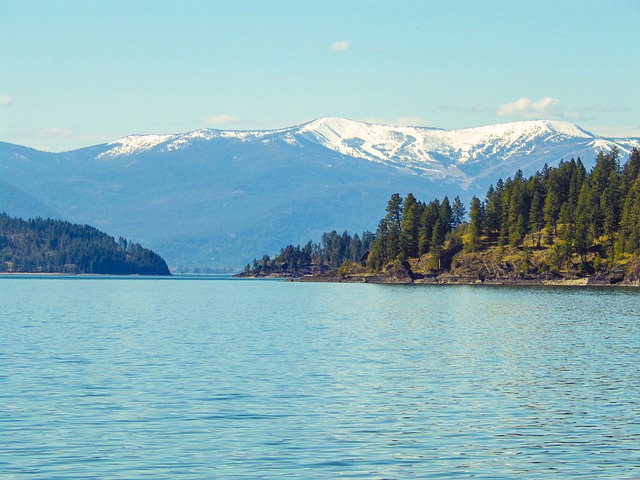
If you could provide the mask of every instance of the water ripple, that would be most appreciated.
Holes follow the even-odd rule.
[[[180,280],[2,279],[0,287],[0,470],[5,478],[352,478],[383,479],[426,478],[637,478],[640,470],[640,366],[636,358],[640,347],[639,294],[614,290],[298,284],[273,282]]]

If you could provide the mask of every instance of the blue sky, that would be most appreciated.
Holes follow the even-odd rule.
[[[608,136],[640,136],[640,0],[537,0],[525,1],[469,0],[307,1],[83,0],[3,0],[0,9],[0,140],[56,152],[102,143],[133,133],[181,133],[205,127],[227,129],[267,129],[295,125],[325,116],[401,125],[419,125],[452,129],[534,118],[567,120],[595,133]]]

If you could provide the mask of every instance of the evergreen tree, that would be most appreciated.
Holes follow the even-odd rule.
[[[409,193],[404,200],[402,211],[403,212],[401,225],[400,242],[400,258],[404,260],[411,257],[417,257],[419,253],[419,231],[421,212],[420,206],[413,195]]]
[[[623,192],[629,192],[633,188],[637,178],[640,173],[640,153],[637,148],[633,148],[630,153],[628,159],[623,167],[622,172],[622,187]]]
[[[640,172],[634,183],[630,188],[624,202],[624,204],[621,221],[621,251],[633,254],[640,254]]]
[[[445,196],[442,201],[440,208],[439,217],[445,229],[444,233],[451,231],[454,226],[453,217],[453,211],[449,200],[447,196]]]
[[[439,216],[433,228],[433,232],[431,241],[430,252],[434,257],[438,263],[438,269],[440,269],[441,261],[441,255],[443,250],[443,246],[447,228],[444,222],[440,216]]]
[[[582,185],[585,180],[587,175],[586,170],[580,158],[574,163],[573,173],[571,177],[568,197],[568,201],[571,209],[576,209]]]
[[[583,181],[577,203],[575,221],[575,245],[576,253],[580,255],[582,267],[586,266],[587,260],[587,255],[588,251],[591,246],[590,230],[589,226],[590,222],[589,201],[589,188],[587,183]]]
[[[573,214],[567,202],[561,207],[561,211],[559,217],[560,224],[562,225],[561,236],[562,244],[561,255],[563,263],[568,267],[570,267],[572,263],[573,250],[573,246],[575,238]]]
[[[557,191],[553,188],[549,188],[546,195],[543,212],[546,228],[545,243],[549,245],[553,243],[553,239],[557,234],[557,225],[558,217],[560,212],[561,206]]]
[[[402,198],[399,194],[395,193],[391,197],[387,205],[386,210],[387,213],[384,220],[386,224],[385,235],[383,239],[383,244],[385,248],[385,262],[396,258],[400,252],[400,237],[402,217]]]
[[[436,199],[428,204],[423,208],[420,220],[419,233],[419,254],[422,255],[430,252],[431,248],[431,242],[433,235],[433,229],[440,214],[440,202]]]
[[[491,185],[486,195],[485,206],[485,225],[487,234],[494,237],[498,235],[500,231],[502,223],[502,197],[504,189],[504,183],[501,178],[497,184],[495,189]]]
[[[530,208],[528,201],[526,189],[522,179],[522,173],[520,170],[514,179],[509,206],[508,223],[508,227],[509,243],[513,246],[521,245],[527,232],[528,220],[528,215]]]
[[[452,210],[451,227],[454,228],[464,222],[466,215],[466,210],[464,205],[459,196],[456,196],[452,205]]]
[[[530,231],[536,234],[536,247],[540,248],[541,242],[541,232],[544,225],[544,220],[543,197],[542,188],[540,182],[534,182],[533,189],[533,195],[531,199],[531,204],[529,216],[530,222]]]
[[[467,250],[472,252],[477,251],[480,245],[480,238],[483,232],[483,221],[484,213],[482,204],[477,196],[473,196],[471,202],[469,215],[470,219],[469,228],[469,241],[467,246]]]
[[[362,243],[357,233],[354,235],[349,243],[349,252],[348,256],[349,260],[354,262],[358,262],[363,255],[362,248]]]
[[[614,148],[607,154],[600,152],[597,157],[594,167],[589,177],[590,193],[591,227],[593,238],[597,239],[605,233],[605,217],[609,216],[608,223],[609,228],[615,220],[615,213],[611,210],[611,206],[607,205],[609,197],[616,197],[611,189],[606,190],[609,183],[614,178],[618,172],[618,150]]]
[[[621,207],[619,184],[620,184],[620,177],[617,169],[611,172],[606,186],[601,197],[601,209],[603,216],[603,233],[606,235],[611,261],[613,261],[615,253],[614,245],[615,243],[615,234],[619,227]]]

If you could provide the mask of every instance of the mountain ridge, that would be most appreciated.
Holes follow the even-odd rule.
[[[267,130],[227,130],[207,128],[199,129],[184,133],[146,134],[129,135],[104,144],[110,146],[119,144],[121,148],[116,147],[104,152],[100,156],[132,155],[171,141],[169,149],[185,148],[190,140],[202,140],[207,141],[219,138],[236,139],[243,141],[254,139],[267,140],[282,135],[291,142],[295,141],[295,135],[315,138],[321,144],[338,152],[340,144],[335,142],[335,136],[341,139],[362,138],[364,132],[373,132],[379,139],[382,133],[389,135],[404,133],[408,135],[423,135],[423,143],[431,139],[433,147],[438,141],[452,145],[453,149],[498,139],[515,132],[516,136],[512,143],[518,138],[526,137],[530,138],[545,130],[552,136],[570,136],[590,139],[595,142],[603,140],[622,144],[631,143],[640,146],[640,137],[605,137],[593,134],[574,123],[554,120],[533,120],[501,123],[483,126],[458,129],[447,129],[417,126],[402,127],[380,124],[353,121],[338,117],[322,117],[306,123],[289,127]],[[330,138],[330,133],[334,133],[334,138]],[[342,151],[348,154],[353,152]]]
[[[6,196],[0,190],[0,211],[19,216],[55,216],[73,222],[90,224],[115,235],[132,239],[161,254],[175,270],[203,267],[241,267],[261,252],[275,251],[287,243],[303,243],[333,229],[351,231],[374,230],[382,207],[392,193],[415,193],[425,198],[460,195],[465,203],[475,194],[483,198],[489,185],[520,170],[527,174],[566,159],[580,157],[588,168],[599,151],[617,147],[623,157],[632,148],[640,148],[640,138],[613,139],[594,135],[571,123],[551,121],[515,122],[458,130],[368,124],[334,117],[327,117],[283,129],[239,131],[202,129],[182,134],[130,135],[111,142],[62,153],[51,153],[0,142],[0,187],[5,186]]]

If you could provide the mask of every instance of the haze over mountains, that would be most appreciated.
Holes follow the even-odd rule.
[[[599,151],[617,147],[624,158],[631,148],[640,148],[640,138],[605,138],[591,134],[572,124],[553,121],[517,122],[460,130],[374,125],[337,118],[323,118],[303,125],[268,131],[227,131],[204,129],[184,134],[132,135],[112,142],[64,153],[49,153],[0,142],[0,210],[17,217],[49,216],[92,225],[115,236],[122,235],[153,249],[165,258],[175,272],[200,267],[222,267],[239,268],[264,252],[275,252],[287,243],[303,243],[327,230],[375,230],[390,194],[412,192],[422,199],[460,195],[466,203],[474,193],[483,198],[489,185],[520,170],[529,175],[547,163],[554,166],[562,159],[581,158],[589,169]]]

